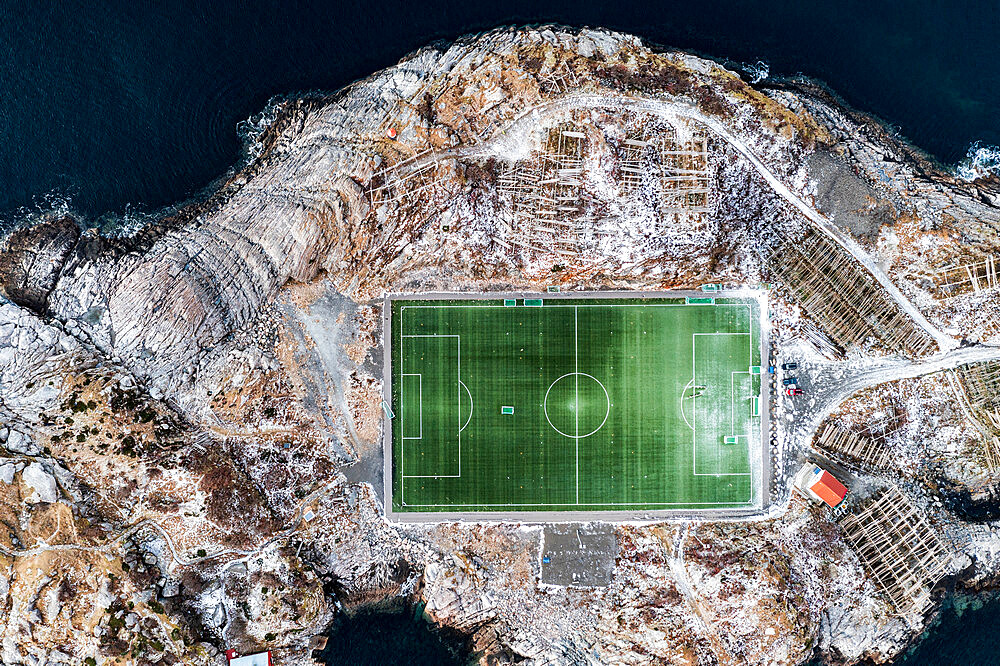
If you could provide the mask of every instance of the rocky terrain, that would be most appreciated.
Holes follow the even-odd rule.
[[[956,180],[863,116],[806,82],[753,86],[719,64],[683,53],[655,51],[634,37],[597,30],[502,29],[420,51],[336,94],[273,103],[246,160],[209,196],[126,236],[108,237],[71,218],[42,219],[7,236],[0,254],[0,664],[220,664],[222,649],[273,649],[277,664],[310,664],[310,638],[325,633],[335,615],[397,597],[424,604],[430,619],[465,633],[482,664],[799,664],[817,656],[836,663],[889,660],[923,629],[935,611],[905,619],[875,585],[838,527],[837,515],[790,489],[791,476],[810,458],[822,423],[864,428],[891,402],[906,418],[887,438],[892,465],[852,472],[851,503],[895,481],[954,549],[954,563],[943,585],[992,586],[1000,568],[996,517],[968,523],[939,496],[943,486],[978,496],[995,482],[980,433],[953,395],[946,373],[963,364],[1000,359],[996,285],[955,286],[954,268],[990,261],[1000,244],[1000,189],[995,182]],[[744,522],[615,524],[618,553],[607,587],[560,587],[540,583],[542,526],[510,523],[395,524],[384,519],[381,483],[381,298],[386,292],[536,290],[558,283],[564,290],[693,288],[705,284],[770,285],[770,323],[775,359],[800,359],[815,390],[803,398],[774,396],[771,500],[767,513]],[[846,346],[773,269],[773,257],[809,233],[823,235],[879,293],[880,310],[897,312],[925,342],[917,351],[892,344],[885,330],[858,313],[863,336]],[[537,223],[551,160],[567,155],[558,133],[586,145],[570,177],[556,159],[556,179],[574,201],[557,230]],[[705,191],[677,193],[654,169],[630,180],[623,164],[673,159],[670,147],[705,159],[692,167]]]

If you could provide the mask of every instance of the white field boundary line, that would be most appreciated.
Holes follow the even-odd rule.
[[[745,502],[589,502],[578,505],[583,507],[592,506],[628,506],[637,507],[637,510],[644,510],[649,507],[662,506],[721,506],[732,507],[752,505],[752,500]],[[405,506],[416,507],[504,507],[527,506],[547,506],[570,507],[577,506],[573,501],[562,503],[475,503],[453,504],[408,504]]]
[[[705,307],[751,307],[746,303],[689,304],[685,303],[602,303],[578,304],[562,304],[557,300],[548,301],[541,307],[529,307],[533,310],[541,310],[553,308],[630,308],[677,307],[688,308]],[[503,309],[510,310],[511,308],[501,305],[435,305],[431,300],[428,305],[413,305],[401,306],[400,310],[413,308],[422,309]],[[746,298],[744,297],[732,297],[736,298]],[[563,299],[568,301],[573,299]]]
[[[698,440],[697,425],[697,394],[692,398],[693,406],[693,413],[692,418],[694,422],[692,441],[692,472],[693,476],[710,476],[714,477],[729,476],[752,476],[752,472],[736,472],[698,473],[697,468],[697,444]],[[696,360],[697,356],[696,345],[696,339],[700,336],[708,337],[719,336],[747,336],[752,338],[752,321],[748,321],[750,332],[730,332],[692,333],[692,373],[693,383],[697,386]],[[752,362],[752,347],[750,347],[751,354],[747,360],[747,369]],[[735,427],[731,420],[731,428]],[[731,403],[732,399],[732,386],[731,388]],[[745,371],[749,374],[749,370]]]
[[[462,477],[461,450],[461,432],[463,428],[461,421],[461,380],[459,379],[457,388],[458,446],[458,473],[449,475],[444,474],[422,475],[406,475],[403,466],[405,458],[404,441],[400,444],[401,452],[400,466],[401,478],[401,504],[405,506],[421,506],[406,503],[403,494],[405,486],[405,479],[412,478],[458,478]],[[403,340],[409,338],[456,338],[457,344],[458,377],[461,377],[461,336],[456,334],[400,334],[400,363],[403,364]],[[400,317],[400,329],[402,332],[402,311]],[[403,428],[402,415],[401,417],[401,433]]]
[[[752,362],[752,337],[753,319],[752,304],[745,303],[692,304],[688,303],[666,304],[662,303],[614,304],[561,304],[557,301],[550,301],[543,307],[575,308],[575,363],[578,370],[578,332],[577,327],[578,307],[603,308],[694,307],[701,305],[711,307],[746,307],[748,314],[748,332],[730,333],[725,332],[697,333],[691,335],[747,335],[749,352],[748,367]],[[663,506],[738,506],[751,505],[753,489],[751,487],[751,499],[746,502],[607,502],[587,503],[582,506],[635,506],[640,507]],[[507,503],[417,504],[405,503],[401,489],[401,502],[404,506],[419,507],[503,507],[526,506],[573,506],[573,503]],[[430,303],[426,305],[408,305],[400,307],[400,331],[402,331],[403,312],[408,308],[452,309],[467,308],[506,309],[503,304],[463,305],[439,305]],[[402,338],[425,338],[454,337],[459,339],[458,359],[460,372],[460,334],[409,334],[400,336],[400,362],[403,357]],[[465,428],[460,425],[459,436],[459,475],[401,475],[402,479],[411,478],[461,478],[461,430]],[[579,462],[578,458],[579,436],[576,440],[576,504],[579,504]],[[710,474],[696,473],[696,468],[692,470],[695,476],[751,476],[751,472]],[[577,385],[576,392],[577,432],[578,436],[578,374],[575,374]],[[693,454],[696,458],[696,426],[687,425],[694,431]],[[461,404],[459,395],[459,422],[461,422]],[[694,343],[692,339],[692,354],[694,366]]]
[[[579,504],[579,397],[579,365],[578,342],[578,307],[574,306],[574,358],[575,366],[574,370],[575,392],[575,402],[574,406],[575,420],[575,466],[576,488],[576,503]]]
[[[422,439],[422,373],[401,373],[401,377],[418,376],[419,415],[419,435],[416,437],[412,437],[402,436],[401,439],[406,440]],[[404,410],[400,410],[401,433],[405,431],[404,427],[405,423],[402,414]],[[400,388],[402,403],[402,382]]]

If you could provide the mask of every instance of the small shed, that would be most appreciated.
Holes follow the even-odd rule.
[[[847,488],[831,474],[827,471],[814,464],[807,464],[796,477],[796,485],[808,496],[818,501],[824,502],[831,507],[837,507],[847,495]]]
[[[247,655],[240,656],[235,650],[231,649],[225,652],[228,666],[273,666],[270,651],[261,652]]]

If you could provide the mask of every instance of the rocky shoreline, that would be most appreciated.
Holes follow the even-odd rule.
[[[279,664],[311,663],[310,638],[327,631],[338,608],[403,598],[420,601],[433,621],[467,635],[482,663],[776,663],[889,661],[927,624],[927,615],[904,621],[841,534],[838,515],[809,503],[788,485],[800,464],[820,454],[814,442],[820,423],[868,429],[879,406],[856,397],[877,392],[907,415],[887,437],[889,464],[850,472],[858,502],[895,483],[955,550],[950,579],[971,586],[993,586],[1000,570],[1000,539],[995,522],[963,522],[937,496],[938,485],[987,496],[993,487],[982,427],[966,414],[944,379],[962,364],[1000,359],[993,290],[977,286],[956,294],[939,278],[953,267],[988,262],[1000,243],[997,183],[957,181],[863,115],[807,82],[752,86],[714,62],[679,52],[654,52],[633,37],[603,31],[542,27],[503,29],[424,49],[334,95],[281,102],[247,165],[220,184],[216,193],[124,238],[107,238],[61,217],[7,235],[0,248],[0,523],[0,660],[7,664],[105,662],[131,655],[132,663],[219,663],[221,649],[273,649]],[[774,396],[773,491],[766,515],[749,522],[650,522],[610,524],[618,548],[609,585],[590,587],[545,585],[540,575],[545,526],[503,522],[400,525],[382,515],[380,298],[385,292],[538,290],[555,280],[566,290],[677,288],[770,282],[774,354],[801,360],[821,388],[807,403]],[[773,271],[778,249],[810,234],[824,234],[936,348],[916,354],[893,347],[880,328],[834,355],[807,340],[837,334]],[[572,125],[589,143],[571,237],[550,245],[524,221],[521,190],[550,129]],[[664,209],[662,184],[646,177],[624,196],[620,163],[629,137],[704,141],[707,202]]]

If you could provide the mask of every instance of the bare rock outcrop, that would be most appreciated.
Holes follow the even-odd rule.
[[[75,221],[68,216],[33,226],[16,230],[4,242],[0,251],[0,286],[10,299],[37,312],[45,311],[49,294],[56,285],[62,266],[81,233]]]
[[[388,291],[532,289],[554,282],[573,288],[653,288],[766,281],[770,243],[802,232],[811,199],[824,193],[809,178],[833,178],[806,159],[819,146],[838,155],[829,173],[860,173],[840,183],[851,196],[833,196],[852,212],[870,197],[883,199],[842,226],[867,249],[915,246],[958,247],[941,229],[991,250],[998,221],[992,185],[963,186],[926,170],[908,155],[805,91],[756,89],[714,62],[675,52],[655,52],[633,37],[609,32],[544,28],[499,30],[419,52],[337,94],[276,102],[245,163],[211,196],[124,238],[108,238],[63,218],[14,233],[0,252],[0,444],[0,619],[4,661],[122,656],[138,645],[156,645],[180,663],[208,663],[223,643],[247,649],[279,647],[304,661],[307,632],[321,632],[332,616],[332,596],[344,607],[391,599],[420,600],[434,620],[470,634],[489,658],[545,663],[763,662],[793,664],[808,658],[815,644],[848,660],[889,658],[907,637],[826,515],[776,488],[773,513],[752,524],[618,525],[611,583],[603,588],[543,584],[538,528],[505,522],[401,525],[386,521],[372,475],[381,473],[381,378],[373,352],[379,345],[377,304],[355,317],[335,300],[366,302]],[[546,137],[571,123],[591,147],[571,201],[574,250],[533,245],[531,225],[514,228],[516,206],[534,208],[544,191],[517,202],[517,177],[541,173]],[[628,148],[682,135],[704,147],[697,178],[714,198],[695,213],[658,207],[663,183],[625,181],[619,164]],[[885,269],[932,319],[963,329],[909,272],[914,254],[899,251]],[[797,338],[805,314],[777,290],[769,303],[775,345]],[[783,402],[772,448],[779,467],[802,452],[789,401]],[[828,610],[839,601],[852,606],[848,614]],[[343,470],[353,456],[371,459]]]

